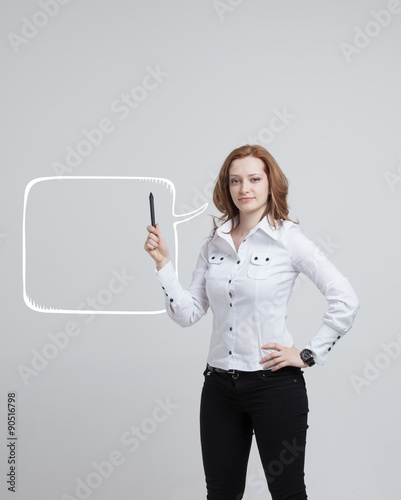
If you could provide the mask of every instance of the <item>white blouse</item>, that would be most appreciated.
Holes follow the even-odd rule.
[[[293,338],[286,326],[287,308],[295,280],[300,271],[312,280],[328,302],[328,308],[322,319],[322,323],[308,344],[303,347],[312,350],[316,363],[323,365],[332,347],[351,327],[361,304],[350,283],[313,242],[305,236],[298,225],[289,221],[281,220],[277,230],[271,228],[265,216],[252,230],[241,243],[237,252],[230,234],[222,234],[237,226],[239,219],[236,215],[233,226],[229,220],[218,228],[210,244],[206,241],[201,248],[190,286],[185,291],[179,282],[171,260],[160,270],[155,269],[155,273],[164,290],[166,311],[170,318],[182,327],[191,326],[204,316],[210,305],[213,315],[213,325],[207,362],[217,368],[250,371],[262,370],[259,360],[274,349],[262,351],[261,346],[267,343],[277,343],[289,347],[293,346]]]

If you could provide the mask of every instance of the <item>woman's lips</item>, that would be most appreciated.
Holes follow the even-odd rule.
[[[253,199],[254,198],[240,198],[240,201],[249,201]]]

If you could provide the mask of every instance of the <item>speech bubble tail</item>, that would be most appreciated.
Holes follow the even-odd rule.
[[[208,202],[206,204],[191,212],[187,212],[186,214],[182,214],[176,215],[174,212],[173,216],[177,219],[179,220],[176,220],[175,224],[178,224],[186,221],[198,216],[205,211],[208,206]]]

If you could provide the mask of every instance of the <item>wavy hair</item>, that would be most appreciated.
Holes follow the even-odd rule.
[[[232,200],[229,188],[229,168],[233,160],[240,159],[250,156],[258,158],[263,162],[269,185],[270,192],[267,199],[267,206],[265,211],[261,217],[259,222],[266,216],[270,226],[277,228],[277,222],[281,224],[281,219],[288,220],[297,224],[300,221],[293,221],[288,217],[289,211],[287,203],[288,187],[288,181],[286,177],[271,154],[263,147],[259,145],[245,145],[233,150],[227,157],[224,162],[216,179],[213,194],[213,202],[218,210],[224,215],[218,217],[211,215],[213,222],[213,232],[209,241],[213,238],[218,227],[216,223],[215,219],[221,221],[221,225],[232,219],[239,214],[239,210]]]

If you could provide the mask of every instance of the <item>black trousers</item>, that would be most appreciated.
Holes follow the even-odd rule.
[[[204,384],[202,390],[200,412],[200,425],[202,453],[208,500],[239,500],[243,498],[245,487],[247,468],[253,433],[255,436],[268,487],[273,500],[307,500],[304,478],[304,464],[308,410],[308,399],[303,372],[300,368],[288,366],[273,372],[269,370],[262,370],[255,372],[239,372],[238,376],[232,374],[213,372],[207,368],[204,372]]]

